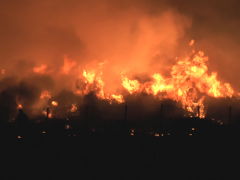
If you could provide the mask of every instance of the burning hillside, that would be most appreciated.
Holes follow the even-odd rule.
[[[117,107],[131,104],[132,102],[146,104],[143,109],[155,109],[156,104],[161,104],[169,100],[176,103],[178,107],[185,111],[184,115],[188,117],[195,117],[204,118],[208,113],[206,104],[214,100],[237,97],[238,93],[235,86],[227,82],[230,78],[224,78],[223,70],[211,67],[211,60],[217,61],[211,57],[209,62],[208,57],[201,49],[205,49],[208,54],[214,48],[207,49],[200,40],[200,45],[195,45],[194,39],[187,43],[192,37],[191,29],[194,19],[164,2],[148,4],[145,0],[131,2],[105,1],[101,3],[96,1],[86,2],[73,2],[66,7],[64,0],[58,3],[56,9],[52,12],[53,2],[44,2],[36,4],[31,3],[13,12],[12,16],[8,16],[8,12],[3,10],[2,14],[10,23],[3,27],[16,30],[5,34],[3,41],[6,45],[5,52],[1,52],[0,71],[0,106],[2,119],[13,120],[16,115],[17,110],[22,109],[31,117],[42,116],[50,118],[57,117],[65,117],[82,112],[86,105],[97,104],[103,107],[107,104],[113,107]],[[7,7],[16,7],[12,4],[2,3]],[[46,14],[41,13],[38,9],[46,9]],[[32,13],[36,16],[28,16]],[[8,44],[11,50],[7,50]],[[12,40],[13,34],[16,38]]]
[[[49,90],[42,87],[42,91],[39,91],[39,96],[32,105],[32,107],[27,107],[39,113],[39,110],[43,109],[42,113],[49,118],[54,117],[50,109],[58,109],[58,111],[64,111],[63,115],[69,112],[77,112],[81,102],[80,98],[92,93],[100,100],[104,100],[110,104],[115,103],[121,104],[126,103],[126,98],[129,96],[138,96],[144,94],[151,96],[160,103],[167,99],[180,103],[182,107],[186,112],[186,116],[204,118],[206,113],[204,101],[206,97],[220,98],[227,97],[231,98],[232,96],[236,94],[230,84],[220,81],[217,76],[217,72],[209,72],[207,65],[208,58],[203,51],[196,51],[193,49],[194,41],[192,40],[189,45],[191,46],[191,51],[189,55],[185,57],[176,58],[175,63],[170,69],[169,76],[165,76],[160,72],[153,72],[145,73],[144,76],[139,76],[130,72],[126,73],[122,72],[118,75],[120,84],[114,84],[114,87],[109,87],[105,82],[104,77],[108,76],[103,70],[104,63],[99,63],[96,69],[86,69],[80,70],[81,68],[76,61],[69,59],[65,57],[63,67],[60,67],[58,72],[53,73],[46,63],[38,67],[34,67],[31,72],[39,76],[45,76],[46,74],[50,76],[68,76],[64,79],[70,78],[73,84],[68,89],[69,94],[54,94]],[[21,88],[15,92],[15,102],[17,109],[23,109],[25,106],[27,94],[21,94]]]

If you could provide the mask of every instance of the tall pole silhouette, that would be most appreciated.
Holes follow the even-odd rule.
[[[50,108],[48,106],[46,109],[46,120],[48,120],[50,115]]]
[[[164,106],[162,102],[161,101],[160,110],[160,120],[158,124],[159,127],[157,128],[163,128],[163,124],[164,118],[163,120],[164,116]],[[154,124],[155,124],[155,123],[154,122]]]
[[[200,118],[200,106],[198,104],[197,109],[197,117]]]
[[[124,110],[124,120],[123,125],[124,129],[127,128],[127,118],[128,108],[127,103],[125,103]]]
[[[87,105],[86,108],[86,118],[85,123],[86,121],[85,127],[86,125],[86,130],[89,130],[90,126],[90,122],[88,121],[90,121],[89,114],[89,105]]]
[[[232,122],[232,106],[230,105],[228,109],[228,123],[231,124]]]

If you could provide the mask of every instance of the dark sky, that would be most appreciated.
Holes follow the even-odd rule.
[[[162,48],[160,55],[167,60],[157,62],[163,67],[171,57],[178,53],[178,46],[182,47],[188,40],[195,39],[198,48],[204,50],[210,58],[209,64],[211,70],[218,71],[221,79],[233,83],[236,89],[240,83],[240,79],[238,79],[238,72],[240,67],[239,56],[240,58],[239,45],[240,36],[239,34],[240,20],[239,22],[240,13],[239,8],[240,2],[236,0],[203,0],[199,1],[185,0],[166,1],[154,0],[91,0],[86,2],[85,0],[45,0],[41,1],[25,0],[0,0],[0,68],[4,68],[10,71],[16,67],[23,70],[42,63],[48,63],[60,66],[62,62],[62,57],[66,54],[80,62],[88,63],[92,59],[113,59],[112,62],[121,61],[115,57],[121,57],[121,59],[141,58],[145,58],[147,54],[136,55],[137,53],[146,51],[154,46]],[[139,46],[144,43],[146,34],[153,39],[153,45],[147,41],[145,49]],[[148,30],[150,26],[155,28],[156,31]],[[140,29],[142,23],[146,28]],[[141,69],[142,65],[136,68]]]

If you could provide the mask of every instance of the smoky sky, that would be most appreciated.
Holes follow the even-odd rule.
[[[205,51],[210,58],[209,63],[210,70],[219,72],[219,78],[232,84],[237,89],[240,82],[238,78],[238,70],[240,66],[238,58],[240,57],[239,48],[239,31],[240,23],[239,19],[240,15],[238,8],[240,4],[237,0],[214,0],[210,1],[206,0],[197,1],[183,0],[168,1],[164,0],[103,0],[99,1],[95,0],[86,1],[68,0],[48,0],[38,1],[24,0],[20,1],[14,0],[1,0],[0,5],[0,66],[13,74],[20,72],[24,74],[35,65],[39,65],[43,63],[48,63],[52,67],[57,67],[63,65],[63,56],[67,55],[81,63],[88,63],[96,59],[117,62],[123,61],[129,67],[135,67],[135,69],[141,69],[146,66],[145,62],[140,65],[137,60],[132,63],[127,62],[127,59],[141,59],[147,56],[142,44],[146,42],[145,46],[150,50],[154,46],[162,50],[159,57],[167,60],[163,61],[154,61],[158,56],[150,63],[151,67],[161,68],[169,63],[173,58],[181,53],[182,48],[190,39],[195,39],[198,48]],[[150,18],[152,27],[160,21],[161,23],[156,26],[157,31],[153,33],[145,27]],[[145,25],[143,29],[137,30],[141,24]],[[148,34],[149,42],[145,39],[144,34]],[[117,67],[121,65],[117,63]],[[113,67],[113,71],[117,68]]]

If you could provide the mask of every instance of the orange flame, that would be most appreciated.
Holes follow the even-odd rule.
[[[76,104],[72,104],[70,111],[71,112],[76,112],[77,110],[78,109]]]
[[[43,64],[42,65],[34,67],[33,70],[33,72],[37,73],[42,74],[46,73],[47,67],[47,65]]]
[[[145,82],[141,82],[136,79],[130,79],[125,75],[121,75],[121,82],[122,88],[126,90],[130,94],[142,93],[143,92],[161,99],[164,98],[168,98],[181,103],[184,109],[185,109],[189,112],[188,116],[196,116],[201,118],[205,118],[205,111],[204,102],[205,96],[209,96],[217,98],[220,97],[232,97],[234,93],[233,89],[229,83],[223,83],[218,80],[216,72],[208,74],[208,68],[206,64],[208,57],[204,55],[203,51],[196,52],[193,50],[191,55],[185,58],[182,58],[177,61],[175,65],[172,66],[171,71],[169,77],[165,77],[160,73],[155,73],[151,74],[152,80]],[[95,91],[97,96],[101,99],[105,99],[110,101],[114,100],[120,103],[124,103],[124,96],[121,94],[117,95],[113,92],[111,93],[107,93],[104,88],[105,88],[105,84],[102,77],[102,73],[97,73],[94,71],[90,71],[84,70],[82,76],[83,74],[83,80],[86,85],[83,91],[83,95],[91,91]],[[191,47],[194,43],[193,39],[189,44]]]
[[[115,102],[120,103],[124,103],[126,94],[132,95],[140,93],[144,93],[153,96],[157,99],[161,100],[165,98],[181,103],[183,108],[188,112],[187,115],[191,117],[205,118],[205,110],[204,101],[206,96],[217,98],[222,97],[232,97],[235,93],[235,92],[229,83],[224,83],[219,80],[216,72],[208,72],[208,65],[207,67],[208,58],[203,51],[196,51],[192,49],[189,55],[185,57],[177,59],[174,65],[170,69],[169,75],[166,76],[160,72],[148,72],[147,76],[147,80],[142,80],[138,78],[132,78],[135,74],[129,72],[129,76],[124,73],[117,74],[119,82],[116,82],[113,89],[106,79],[110,79],[109,75],[102,70],[105,63],[102,63],[99,68],[84,69],[82,72],[72,71],[77,65],[76,61],[70,59],[66,57],[64,58],[64,62],[61,73],[68,75],[71,71],[71,74],[76,76],[77,84],[76,89],[74,89],[75,94],[80,95],[85,95],[91,92],[95,92],[96,96],[100,99],[106,100],[110,103]],[[34,68],[34,72],[39,73],[46,73],[47,65],[42,65]],[[40,98],[43,99],[51,99],[51,94],[47,91],[42,91]],[[77,106],[73,104],[69,111],[74,112],[77,110]],[[52,106],[58,106],[58,102],[54,101],[50,101]],[[193,48],[195,41],[191,40],[188,45]]]
[[[129,93],[132,94],[139,91],[140,87],[140,83],[136,80],[131,80],[124,76],[122,78],[122,86],[127,90],[128,90]]]
[[[51,97],[51,95],[49,91],[45,90],[41,92],[40,99],[50,99]]]
[[[53,118],[53,116],[52,112],[49,111],[48,113],[45,109],[44,111],[43,109],[42,114],[48,118],[51,118],[49,119]]]
[[[119,103],[124,103],[124,99],[122,95],[118,95],[112,94],[111,96],[113,100],[114,100]]]
[[[18,104],[17,107],[18,110],[23,109],[23,105],[22,104]]]
[[[51,104],[52,106],[57,107],[58,106],[58,102],[56,101],[52,101]]]

